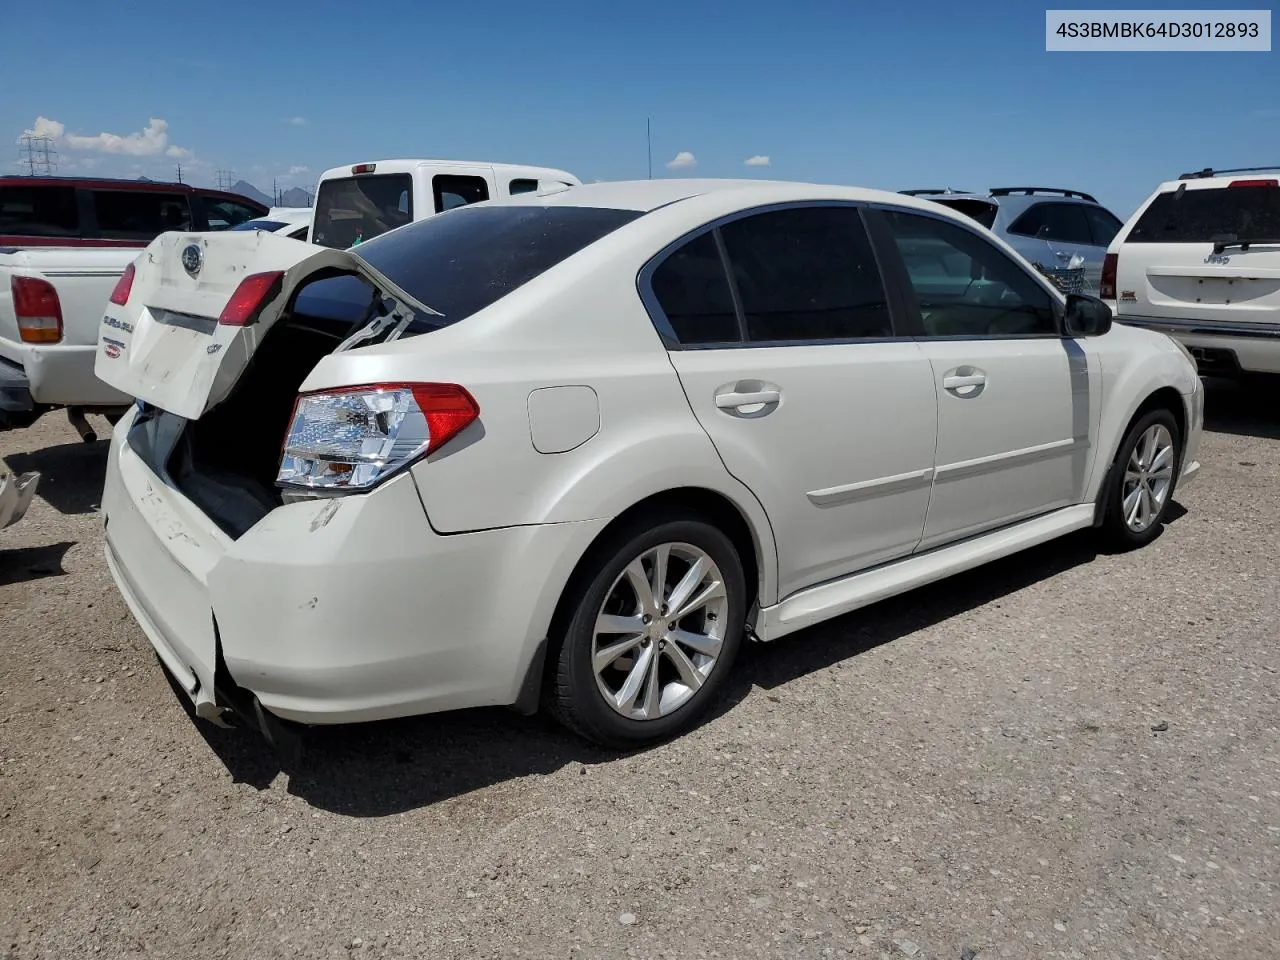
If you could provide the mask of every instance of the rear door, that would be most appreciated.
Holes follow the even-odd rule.
[[[1280,180],[1242,179],[1204,185],[1192,180],[1152,198],[1124,238],[1117,257],[1117,320],[1153,320],[1189,326],[1202,324],[1209,328],[1238,328],[1244,334],[1269,330],[1280,333]],[[1239,243],[1252,240],[1246,249]]]
[[[1011,222],[1007,229],[1008,243],[1029,260],[1052,270],[1070,270],[1073,258],[1078,258],[1084,269],[1088,291],[1096,291],[1099,284],[1105,247],[1097,247],[1094,243],[1084,204],[1058,201],[1044,201],[1033,204]]]
[[[936,432],[936,404],[929,364],[918,345],[895,329],[885,290],[859,211],[855,206],[794,205],[743,216],[687,239],[645,271],[640,288],[671,349],[669,354],[692,408],[729,471],[755,493],[771,520],[777,545],[781,595],[910,553],[920,539],[927,511]]]
[[[323,251],[265,231],[231,231],[215,234],[166,233],[155,240],[134,262],[135,276],[126,305],[108,304],[100,326],[94,374],[118,390],[187,419],[196,419],[228,394],[295,286],[320,267],[357,270],[355,259],[341,251]],[[275,272],[280,274],[258,292],[265,294],[262,312],[250,326],[219,324],[219,317],[247,276]]]

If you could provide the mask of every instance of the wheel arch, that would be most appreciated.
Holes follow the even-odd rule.
[[[1183,396],[1173,386],[1163,385],[1146,393],[1129,414],[1108,445],[1109,454],[1100,489],[1095,499],[1094,527],[1102,525],[1114,484],[1115,473],[1120,467],[1118,460],[1121,447],[1132,428],[1140,419],[1154,410],[1165,409],[1171,413],[1179,430],[1179,461],[1174,472],[1174,492],[1176,493],[1177,480],[1183,466],[1182,458],[1185,454],[1188,424],[1187,413]]]

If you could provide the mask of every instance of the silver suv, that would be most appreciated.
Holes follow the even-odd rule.
[[[899,192],[942,204],[967,215],[995,233],[1028,260],[1055,279],[1065,292],[1098,294],[1104,257],[1110,243],[1122,225],[1121,221],[1089,194],[1074,190],[1042,187],[997,187],[983,193],[949,189],[912,189]]]

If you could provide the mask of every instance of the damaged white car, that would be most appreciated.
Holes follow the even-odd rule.
[[[1194,476],[1203,413],[1201,385],[1187,353],[1164,335],[1114,326],[1100,301],[1061,294],[1007,246],[961,214],[907,196],[854,189],[768,182],[648,181],[598,184],[463,207],[395,230],[349,251],[320,250],[264,232],[162,236],[121,279],[102,324],[96,374],[139,400],[114,430],[103,502],[109,568],[140,625],[202,718],[238,716],[283,745],[299,725],[361,721],[483,705],[544,706],[598,743],[626,747],[687,728],[724,682],[744,635],[767,641],[978,564],[1092,525],[1126,548],[1156,537],[1177,486]]]

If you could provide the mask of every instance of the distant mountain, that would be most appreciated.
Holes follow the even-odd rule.
[[[301,188],[296,187],[284,191],[281,196],[281,205],[287,207],[307,207],[311,206],[311,196],[309,192]]]
[[[265,205],[270,206],[274,205],[271,197],[247,182],[243,180],[239,180],[230,188],[230,192],[244,196],[257,201]]]

